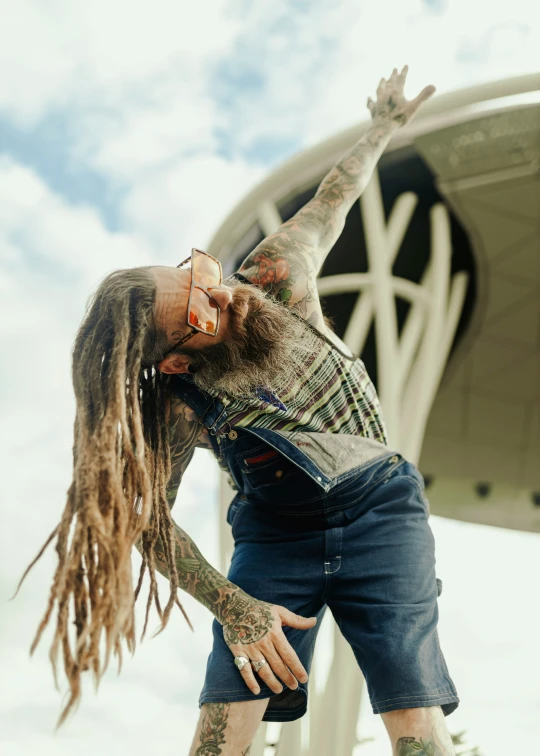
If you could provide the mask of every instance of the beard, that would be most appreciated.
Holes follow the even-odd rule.
[[[306,365],[312,361],[320,346],[320,341],[316,334],[303,320],[292,315],[285,306],[256,287],[241,282],[234,278],[228,278],[223,283],[234,289],[233,298],[228,308],[229,320],[227,329],[219,343],[199,349],[181,348],[177,351],[190,357],[189,371],[192,375],[194,383],[201,389],[211,394],[223,393],[234,399],[253,394],[257,387],[263,386],[279,396],[283,396],[296,378],[305,374]],[[246,302],[248,306],[246,317],[242,317]]]

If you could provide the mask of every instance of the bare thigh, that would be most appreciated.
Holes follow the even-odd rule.
[[[189,756],[205,756],[216,754],[223,756],[247,756],[252,742],[268,704],[270,698],[228,703],[215,703],[205,704],[201,707],[200,716]]]

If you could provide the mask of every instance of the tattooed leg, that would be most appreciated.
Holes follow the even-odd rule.
[[[444,714],[440,706],[411,708],[382,713],[381,715],[391,740],[394,756],[455,756],[455,752],[450,735],[446,727]]]
[[[198,756],[208,756],[222,753],[221,746],[226,743],[225,734],[227,726],[230,704],[224,703],[216,703],[208,706],[203,716],[199,738],[200,744],[194,753]]]
[[[261,699],[254,701],[248,701],[229,703],[213,703],[203,705],[189,756],[249,756],[251,744],[268,704],[269,699]]]

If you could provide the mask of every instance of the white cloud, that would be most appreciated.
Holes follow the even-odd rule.
[[[264,173],[260,167],[250,166],[242,162],[231,163],[216,155],[206,155],[183,160],[158,172],[147,181],[138,182],[126,196],[123,204],[122,221],[157,250],[164,264],[176,264],[189,255],[193,246],[205,249],[219,223],[232,209],[236,200],[250,189]]]
[[[535,0],[518,0],[514,3],[495,4],[487,1],[453,0],[444,4],[441,12],[426,12],[426,4],[420,0],[404,3],[358,3],[353,0],[344,0],[335,7],[335,15],[341,18],[339,41],[335,52],[328,60],[318,86],[318,96],[307,106],[305,139],[310,145],[357,122],[370,119],[365,100],[374,95],[380,78],[389,76],[393,68],[409,64],[406,95],[413,98],[427,84],[435,84],[438,94],[484,82],[537,71],[540,45],[540,27],[532,22],[536,15]],[[471,55],[463,56],[467,49]]]
[[[0,160],[0,223],[2,227],[4,243],[9,247],[10,267],[11,271],[30,273],[35,266],[40,273],[46,265],[51,267],[53,281],[57,272],[75,277],[77,282],[85,287],[115,267],[150,264],[150,253],[136,236],[125,233],[112,234],[105,229],[98,213],[92,207],[71,205],[50,191],[44,182],[29,169],[15,163],[5,156]],[[32,285],[32,276],[27,276],[27,284]],[[62,271],[55,271],[53,266],[59,266]]]
[[[210,644],[210,614],[188,596],[183,603],[197,631],[193,635],[178,611],[165,633],[140,645],[133,660],[127,658],[120,678],[111,667],[96,698],[88,684],[79,712],[55,738],[51,735],[63,699],[55,693],[47,653],[52,635],[49,627],[31,662],[27,653],[45,605],[56,560],[52,546],[32,572],[15,601],[6,603],[24,569],[60,518],[71,476],[71,450],[74,407],[69,376],[69,350],[88,295],[99,279],[113,268],[153,262],[147,247],[130,234],[108,232],[93,208],[73,206],[53,193],[33,172],[5,158],[0,164],[0,248],[9,252],[1,258],[2,317],[0,321],[0,349],[3,353],[0,401],[3,423],[0,447],[3,521],[10,524],[0,530],[0,599],[2,606],[0,665],[3,671],[0,699],[0,752],[15,756],[35,750],[50,756],[67,756],[75,751],[85,756],[100,750],[105,756],[125,749],[142,755],[148,751],[149,739],[164,752],[173,741],[181,752],[187,752],[197,714],[197,695]],[[217,563],[215,508],[216,471],[203,450],[198,451],[181,488],[174,516],[201,545],[210,560]],[[140,631],[143,611],[142,601],[137,614]],[[167,581],[160,579],[163,595],[167,592]],[[150,628],[158,627],[155,614]],[[134,555],[135,569],[140,560]]]
[[[112,4],[104,0],[97,0],[89,5],[83,1],[58,0],[53,4],[37,4],[29,0],[20,0],[16,8],[7,0],[1,0],[2,23],[0,31],[0,105],[21,124],[35,123],[51,109],[71,105],[100,104],[116,108],[119,100],[132,96],[144,98],[146,91],[151,90],[155,79],[173,67],[186,70],[186,62],[197,72],[209,56],[216,56],[226,51],[239,22],[225,13],[227,2],[212,0],[208,3],[191,3],[187,14],[184,6],[172,0],[155,0],[151,3],[133,3],[128,0],[117,0]]]
[[[3,392],[0,398],[5,423],[11,426],[10,434],[3,436],[1,443],[13,459],[36,440],[41,445],[45,433],[51,433],[51,443],[44,450],[45,456],[49,453],[58,432],[66,442],[66,428],[70,428],[72,414],[69,363],[70,348],[88,296],[103,276],[112,269],[151,263],[151,256],[140,240],[126,233],[113,234],[105,229],[96,211],[88,207],[72,206],[51,192],[33,172],[5,158],[0,160],[0,247],[9,253],[2,260],[2,305],[9,317],[0,319],[0,335],[3,356]],[[20,419],[23,411],[26,421]]]

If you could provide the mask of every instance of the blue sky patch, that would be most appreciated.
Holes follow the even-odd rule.
[[[121,192],[99,173],[91,170],[75,158],[73,146],[76,140],[72,132],[75,123],[73,113],[58,112],[49,114],[34,127],[26,130],[20,129],[4,118],[0,118],[0,143],[2,152],[21,164],[35,171],[51,190],[59,195],[71,204],[80,204],[89,205],[101,215],[104,225],[111,231],[119,230],[119,208],[121,200]]]

